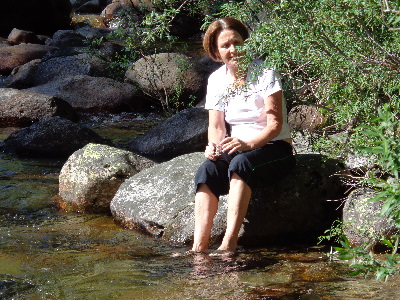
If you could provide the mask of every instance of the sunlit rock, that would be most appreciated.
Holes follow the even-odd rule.
[[[161,107],[163,105],[172,108],[179,107],[179,101],[188,105],[191,101],[193,105],[201,100],[205,95],[206,91],[207,79],[212,69],[201,63],[196,59],[183,54],[173,53],[161,53],[144,57],[135,62],[127,71],[125,75],[126,81],[138,86],[146,97],[150,99]],[[161,102],[168,98],[168,103]],[[179,100],[175,99],[179,96]]]
[[[383,201],[371,201],[370,199],[376,195],[376,191],[369,189],[358,189],[351,192],[347,199],[343,209],[343,223],[344,233],[352,246],[361,246],[367,249],[373,249],[376,245],[383,245],[380,243],[381,239],[389,239],[393,234],[398,234],[398,230],[393,221],[380,213],[383,205]]]
[[[291,128],[297,130],[301,130],[314,131],[321,128],[326,122],[326,118],[320,111],[317,107],[310,106],[306,105],[297,105],[291,109],[288,115],[288,121]]]
[[[67,210],[98,212],[110,212],[109,206],[112,199],[122,182],[143,169],[155,164],[146,159],[140,157],[128,151],[121,150],[113,147],[99,144],[89,144],[75,152],[70,156],[60,172],[59,181],[59,195],[61,199],[59,202],[60,207]]]
[[[324,232],[338,216],[340,203],[328,200],[334,200],[342,198],[342,187],[338,179],[332,175],[342,169],[337,161],[328,159],[320,155],[311,155],[297,155],[297,165],[295,169],[278,183],[254,190],[247,215],[240,234],[240,244],[247,246],[282,244],[291,245],[295,243],[315,242],[318,236]],[[129,228],[135,228],[155,236],[160,236],[172,243],[187,244],[192,240],[194,225],[194,192],[193,179],[198,167],[204,160],[204,153],[195,153],[181,156],[143,171],[127,180],[121,186],[111,203],[111,211],[116,221]],[[226,205],[227,196],[221,196],[212,234],[212,240],[218,240],[222,235],[225,229]]]
[[[204,155],[199,153],[194,153],[178,157],[168,162],[157,165],[151,168],[147,169],[132,177],[123,183],[113,199],[110,206],[114,219],[121,224],[130,228],[136,228],[152,235],[158,235],[162,234],[162,228],[176,216],[185,207],[192,204],[194,198],[193,181],[197,169],[204,160]]]

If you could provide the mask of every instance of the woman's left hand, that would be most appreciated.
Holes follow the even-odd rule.
[[[225,138],[218,144],[222,146],[222,151],[224,152],[229,151],[228,154],[231,154],[236,151],[245,151],[250,150],[252,149],[250,145],[248,143],[241,140],[235,137],[229,137]]]

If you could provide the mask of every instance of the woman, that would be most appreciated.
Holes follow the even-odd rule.
[[[193,252],[207,252],[214,217],[217,211],[219,195],[229,194],[226,231],[221,245],[217,250],[235,251],[237,247],[238,235],[246,213],[253,189],[260,185],[269,183],[281,177],[295,165],[289,127],[286,120],[286,109],[282,93],[281,83],[272,68],[262,68],[262,62],[255,60],[243,72],[239,66],[241,58],[238,50],[249,36],[246,26],[238,20],[231,18],[224,18],[213,22],[208,28],[204,37],[203,45],[208,55],[215,61],[224,62],[223,66],[209,76],[205,109],[209,110],[208,144],[205,151],[206,162],[199,168],[195,180],[196,191],[195,204],[195,226]],[[228,122],[230,130],[225,127]]]

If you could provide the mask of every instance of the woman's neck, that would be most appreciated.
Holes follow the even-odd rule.
[[[230,83],[235,85],[236,86],[240,86],[245,82],[247,75],[247,69],[245,70],[240,69],[235,65],[226,65],[226,74],[228,75]]]

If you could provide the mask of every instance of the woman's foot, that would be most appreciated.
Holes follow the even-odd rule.
[[[211,252],[209,255],[210,256],[214,257],[229,258],[233,257],[235,255],[235,251],[233,251],[217,249],[217,250]]]
[[[221,244],[218,248],[217,250],[224,251],[235,252],[237,248],[237,243],[235,242],[225,242],[225,237]],[[235,239],[229,239],[232,240],[237,240]]]

